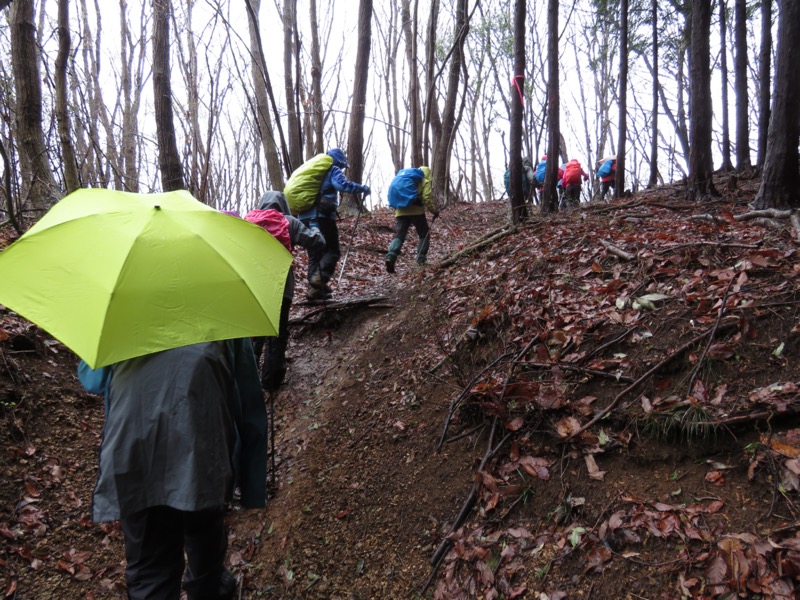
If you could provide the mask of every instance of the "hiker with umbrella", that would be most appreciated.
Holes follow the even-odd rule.
[[[430,238],[430,229],[426,216],[426,209],[433,214],[434,221],[440,215],[434,203],[431,191],[431,170],[426,165],[418,168],[400,169],[390,184],[388,191],[388,200],[389,206],[395,208],[395,234],[389,246],[385,259],[385,266],[388,273],[395,273],[395,263],[405,241],[409,228],[413,225],[419,238],[416,255],[417,265],[422,266],[426,264]]]
[[[242,507],[264,507],[266,499],[267,415],[249,336],[277,334],[282,292],[292,255],[260,227],[215,211],[183,191],[148,195],[85,188],[67,196],[0,256],[0,302],[46,330],[81,357],[80,379],[91,390],[106,395],[107,410],[100,451],[100,466],[92,504],[95,521],[120,520],[124,536],[128,597],[134,600],[177,600],[182,584],[189,600],[211,599],[230,600],[236,596],[237,581],[223,566],[227,545],[223,511],[238,487]]]
[[[323,250],[309,250],[308,275],[309,289],[307,295],[308,300],[328,300],[333,296],[329,283],[335,274],[337,264],[341,255],[337,222],[337,211],[339,204],[339,193],[370,195],[370,190],[368,186],[348,180],[344,172],[349,166],[345,153],[340,148],[334,148],[325,153],[333,159],[333,164],[325,175],[319,190],[318,199],[313,207],[299,214],[298,217],[306,226],[320,230],[327,244]],[[363,210],[363,206],[359,206],[359,211]]]

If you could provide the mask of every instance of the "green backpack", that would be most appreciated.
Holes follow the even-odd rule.
[[[314,207],[319,197],[320,188],[327,173],[333,165],[333,158],[327,154],[318,154],[304,163],[292,173],[284,188],[284,194],[288,202],[292,215],[296,216]]]

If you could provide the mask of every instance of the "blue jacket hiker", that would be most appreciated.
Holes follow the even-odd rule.
[[[386,270],[390,273],[394,273],[396,260],[405,241],[409,227],[413,225],[417,233],[419,240],[417,246],[416,261],[419,266],[423,266],[426,262],[430,239],[430,230],[426,215],[426,209],[437,218],[439,213],[434,204],[431,189],[431,171],[426,165],[415,169],[400,169],[390,184],[388,192],[389,205],[395,208],[395,234],[389,246],[385,259]]]
[[[100,466],[93,498],[93,520],[98,521],[120,520],[124,536],[128,598],[134,600],[174,600],[180,597],[181,579],[188,600],[235,598],[237,580],[223,567],[228,541],[223,518],[226,503],[232,500],[235,486],[241,491],[240,503],[247,509],[266,505],[267,415],[250,340],[244,339],[195,344],[130,359],[96,370],[80,365],[79,378],[88,391],[106,395],[107,409],[100,451]]]
[[[306,226],[318,229],[325,238],[326,246],[321,250],[309,250],[308,279],[309,285],[308,300],[327,300],[333,295],[329,283],[335,273],[337,263],[341,255],[338,228],[336,222],[336,212],[339,205],[339,193],[370,194],[370,187],[348,180],[343,171],[349,167],[345,153],[340,149],[334,147],[326,153],[333,159],[333,163],[324,178],[319,191],[319,198],[313,207],[299,214],[299,218]]]

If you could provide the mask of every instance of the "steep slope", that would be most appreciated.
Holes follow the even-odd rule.
[[[716,202],[686,205],[677,186],[640,194],[625,203],[587,206],[580,212],[533,218],[519,230],[505,226],[505,204],[451,206],[434,226],[430,267],[413,268],[413,232],[394,276],[384,273],[381,253],[391,237],[392,217],[385,211],[361,219],[333,305],[294,307],[288,383],[275,397],[277,482],[267,510],[231,513],[230,565],[243,578],[242,598],[514,598],[650,598],[795,597],[800,569],[796,524],[800,430],[798,426],[798,301],[797,233],[787,219],[746,214],[757,181]],[[121,541],[116,527],[93,527],[86,518],[101,420],[101,402],[77,390],[70,353],[5,312],[1,384],[6,445],[0,464],[7,482],[0,494],[2,558],[8,593],[21,598],[116,597],[122,592]],[[343,247],[349,245],[354,219],[341,223]]]

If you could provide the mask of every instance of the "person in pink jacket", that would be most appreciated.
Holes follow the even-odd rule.
[[[589,179],[588,175],[583,169],[580,163],[577,159],[571,159],[565,166],[562,181],[562,186],[564,190],[564,196],[562,209],[567,208],[575,208],[579,207],[582,182]]]

